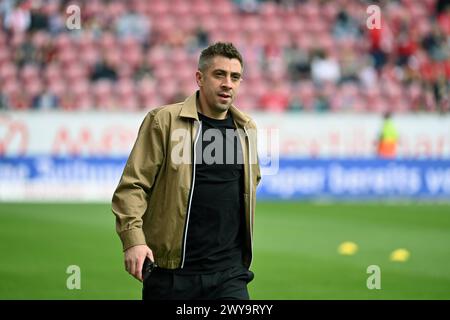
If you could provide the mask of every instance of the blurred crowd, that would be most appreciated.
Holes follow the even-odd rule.
[[[400,0],[396,1],[328,0],[172,0],[133,0],[129,1],[109,0],[66,1],[61,0],[1,0],[0,8],[0,110],[52,109],[73,110],[141,110],[180,101],[196,90],[195,75],[199,54],[204,47],[215,41],[232,41],[244,56],[244,73],[237,105],[245,110],[339,112],[448,112],[450,85],[450,4],[448,0]],[[376,4],[380,9],[380,16],[366,8]],[[368,28],[379,22],[379,28]],[[80,13],[78,29],[76,13]]]

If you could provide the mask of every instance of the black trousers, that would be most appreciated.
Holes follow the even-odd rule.
[[[207,274],[184,274],[172,272],[158,268],[154,269],[148,278],[144,281],[143,285],[142,296],[143,300],[216,300],[220,299],[233,300],[249,300],[249,296],[247,288],[247,284],[254,279],[254,273],[243,267],[233,267],[223,271]]]

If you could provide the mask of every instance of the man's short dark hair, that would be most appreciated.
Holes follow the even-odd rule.
[[[243,69],[243,60],[241,55],[237,49],[236,49],[232,43],[217,42],[204,49],[201,53],[198,64],[198,70],[202,71],[206,70],[209,66],[212,59],[216,56],[222,56],[231,59],[237,59],[240,63]]]

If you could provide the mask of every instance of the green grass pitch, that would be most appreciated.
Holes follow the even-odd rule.
[[[251,299],[286,299],[291,300],[314,299],[450,299],[450,204],[429,204],[335,203],[323,204],[299,202],[259,202],[257,208],[255,226],[253,270],[256,278],[249,286]],[[141,284],[125,272],[120,243],[115,231],[114,220],[109,204],[92,204],[0,203],[0,299],[141,299]],[[81,273],[81,289],[69,290],[65,284],[70,274],[65,272],[70,265],[79,265]],[[381,289],[368,289],[366,284],[369,276],[366,268],[371,265],[379,265]],[[346,241],[353,241],[359,246],[356,254],[349,256],[339,255],[337,251],[339,244]],[[390,253],[399,248],[406,248],[411,254],[407,262],[394,262],[389,259]]]

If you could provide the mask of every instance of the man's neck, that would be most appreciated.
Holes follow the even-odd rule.
[[[212,108],[208,107],[207,106],[206,101],[202,101],[202,98],[200,94],[197,96],[196,103],[198,112],[209,118],[220,120],[223,120],[227,118],[228,111],[221,112],[217,113],[212,111]]]

